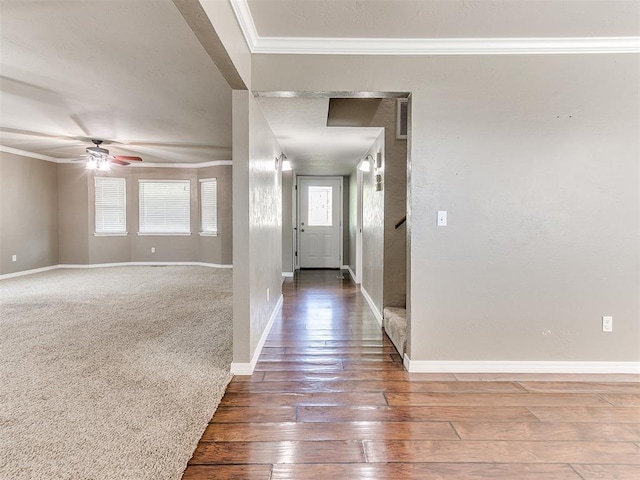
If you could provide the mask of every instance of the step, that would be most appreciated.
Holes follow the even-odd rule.
[[[385,307],[383,311],[383,327],[385,332],[392,342],[401,356],[403,356],[406,348],[407,336],[407,330],[406,309],[401,307]]]

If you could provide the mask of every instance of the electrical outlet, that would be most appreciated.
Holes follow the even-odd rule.
[[[270,299],[270,290],[268,287],[266,290],[266,299],[268,303]]]
[[[12,255],[12,262],[16,262],[17,260],[17,255]]]
[[[437,226],[438,226],[442,227],[447,226],[447,211],[438,211],[437,214]]]
[[[602,331],[607,333],[612,332],[613,327],[612,323],[613,321],[613,317],[611,316],[603,316],[602,319]]]
[[[156,251],[155,247],[151,247],[151,253],[155,253]]]

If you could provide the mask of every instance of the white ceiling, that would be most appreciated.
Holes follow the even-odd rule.
[[[352,172],[382,131],[379,127],[354,128],[344,127],[326,127],[329,104],[329,98],[268,98],[258,97],[257,99],[283,150],[297,173],[304,175],[321,175],[325,174],[348,175]]]
[[[171,0],[88,0],[66,1],[0,0],[0,145],[57,160],[83,153],[89,138],[109,139],[111,153],[143,156],[145,163],[191,164],[231,159],[231,90]],[[244,6],[259,37],[350,37],[389,38],[631,36],[640,32],[640,2],[633,0],[294,0],[216,0]],[[372,144],[380,129],[364,128],[326,127],[328,99],[293,98],[262,98],[258,99],[284,151],[301,173],[348,173]]]
[[[107,146],[114,154],[142,155],[146,163],[194,163],[231,159],[231,90],[171,0],[135,1],[2,1],[0,5],[1,24],[0,37],[0,145],[57,158],[62,158],[83,153],[89,137],[119,142]]]

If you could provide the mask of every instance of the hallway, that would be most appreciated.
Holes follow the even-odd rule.
[[[234,376],[218,409],[207,428],[182,478],[189,480],[259,479],[263,480],[354,479],[477,479],[562,480],[629,479],[640,477],[640,386],[636,375],[553,375],[407,374],[398,354],[383,333],[359,290],[348,277],[339,280],[335,271],[302,271],[283,285],[284,304],[281,316],[273,326],[253,376]]]

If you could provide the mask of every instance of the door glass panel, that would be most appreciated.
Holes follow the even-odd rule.
[[[308,186],[308,226],[332,226],[332,186]]]

